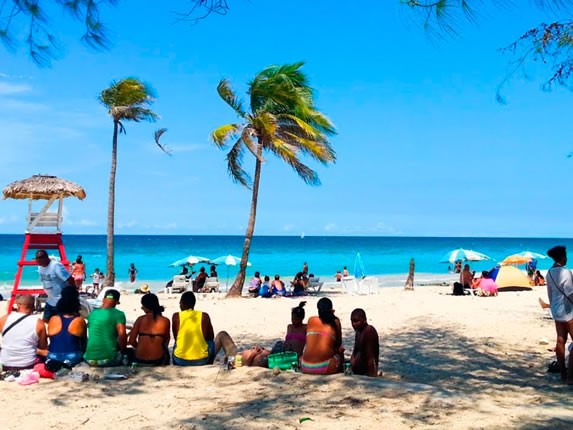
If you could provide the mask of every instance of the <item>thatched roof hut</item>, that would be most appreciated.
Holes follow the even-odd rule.
[[[59,178],[55,176],[41,175],[35,175],[27,179],[16,181],[8,185],[3,191],[3,199],[11,198],[18,199],[31,199],[35,200],[44,199],[48,200],[54,197],[76,197],[82,201],[86,196],[85,190],[76,183]]]

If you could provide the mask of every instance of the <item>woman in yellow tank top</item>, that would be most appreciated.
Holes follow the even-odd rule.
[[[187,291],[181,295],[180,304],[180,312],[173,314],[172,321],[172,329],[175,342],[173,353],[173,364],[183,366],[199,366],[213,363],[215,357],[222,347],[228,356],[236,354],[236,346],[228,334],[223,331],[214,336],[214,330],[209,315],[203,312],[194,310],[196,299],[193,292]]]

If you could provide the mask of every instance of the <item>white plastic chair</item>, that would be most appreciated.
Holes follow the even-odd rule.
[[[342,277],[342,284],[344,291],[348,294],[358,294],[359,289],[359,285],[356,279],[352,276]]]
[[[205,281],[203,288],[204,293],[205,292],[219,292],[219,282],[217,277],[207,277]]]

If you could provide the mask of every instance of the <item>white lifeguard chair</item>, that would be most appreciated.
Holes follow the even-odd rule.
[[[58,250],[60,262],[69,269],[69,262],[66,255],[62,237],[62,224],[63,198],[75,196],[81,200],[86,197],[84,189],[75,183],[52,176],[42,175],[35,175],[30,178],[11,183],[3,191],[3,198],[29,199],[27,225],[24,242],[12,291],[7,312],[11,312],[16,296],[23,294],[44,294],[43,288],[20,288],[20,284],[23,270],[27,266],[36,266],[35,255],[30,260],[27,256],[29,250],[50,249]],[[33,202],[37,200],[48,200],[39,211],[34,211]],[[57,202],[57,211],[50,211],[51,206]]]

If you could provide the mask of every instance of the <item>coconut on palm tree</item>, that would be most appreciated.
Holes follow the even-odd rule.
[[[336,134],[334,126],[328,118],[315,108],[313,90],[309,85],[305,74],[300,70],[304,63],[299,62],[280,66],[270,66],[259,73],[249,84],[248,94],[250,98],[249,111],[245,110],[242,101],[236,96],[227,80],[221,80],[217,88],[219,95],[237,114],[241,122],[224,125],[213,131],[211,137],[214,143],[221,149],[229,149],[227,154],[228,170],[233,180],[252,190],[251,207],[239,272],[227,296],[240,296],[244,285],[249,252],[255,225],[261,170],[264,161],[263,153],[270,152],[292,167],[299,176],[309,185],[320,185],[317,173],[301,161],[301,156],[306,156],[323,164],[335,163],[336,155],[327,137]],[[255,159],[254,177],[253,181],[243,168],[242,161],[246,149]]]
[[[115,206],[115,185],[117,162],[117,155],[118,133],[125,133],[124,122],[129,121],[139,122],[144,121],[155,122],[159,116],[149,109],[154,100],[154,92],[150,86],[135,78],[131,77],[112,83],[110,87],[102,91],[99,97],[100,102],[108,108],[108,113],[113,121],[112,155],[109,185],[109,194],[107,228],[107,256],[105,286],[113,286],[115,282],[114,257],[114,228]]]

